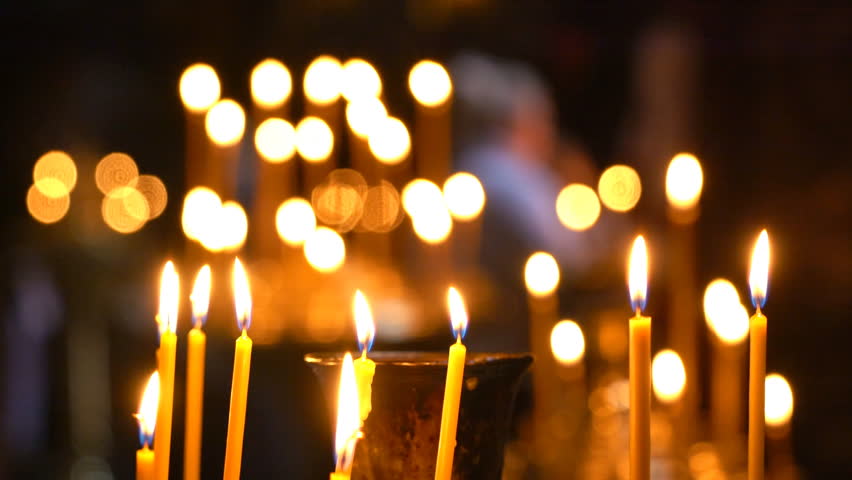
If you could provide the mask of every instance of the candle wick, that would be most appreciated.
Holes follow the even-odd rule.
[[[756,302],[756,313],[757,315],[761,315],[761,307],[759,302]]]
[[[456,333],[456,344],[461,344],[461,332],[459,329]]]
[[[637,306],[635,310],[636,317],[641,317],[641,308]]]
[[[362,348],[361,355],[362,360],[367,358],[367,351],[366,347],[364,348]]]

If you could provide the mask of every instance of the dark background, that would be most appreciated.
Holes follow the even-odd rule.
[[[593,2],[563,2],[476,0],[450,2],[335,0],[331,1],[181,2],[7,2],[0,6],[0,33],[3,61],[0,148],[4,168],[1,209],[4,224],[1,248],[4,296],[9,299],[18,260],[34,252],[55,269],[62,283],[104,289],[121,278],[119,314],[145,320],[155,310],[153,281],[160,260],[183,244],[179,224],[179,195],[172,195],[167,212],[145,229],[144,239],[116,236],[103,240],[98,254],[58,240],[57,228],[40,225],[28,217],[24,201],[35,159],[48,149],[130,152],[143,170],[161,176],[172,194],[183,189],[183,118],[176,82],[185,66],[201,60],[217,67],[225,95],[249,105],[248,74],[259,60],[271,56],[284,60],[297,80],[310,60],[320,53],[368,58],[383,74],[388,102],[406,119],[413,114],[405,83],[409,67],[421,57],[445,59],[466,48],[527,62],[543,74],[555,95],[561,128],[585,142],[598,168],[617,162],[617,138],[634,111],[634,60],[639,32],[662,20],[689,27],[696,41],[698,73],[694,102],[695,138],[686,147],[704,161],[705,181],[701,217],[697,225],[700,284],[722,275],[744,285],[748,252],[760,225],[770,228],[773,251],[769,301],[769,370],[783,372],[792,382],[797,402],[793,424],[795,457],[810,478],[839,478],[852,472],[852,384],[849,373],[852,326],[852,251],[849,246],[852,235],[852,7],[816,8],[804,2]],[[70,468],[76,447],[68,445],[69,411],[64,407],[63,326],[48,347],[47,366],[51,380],[45,450],[23,459],[0,453],[0,477],[5,469],[15,478],[49,478]],[[129,416],[131,386],[122,386],[113,420],[116,439],[108,459],[120,478],[129,474],[135,427]],[[304,478],[316,478],[329,468],[327,437],[316,433],[305,438],[278,438],[268,448],[302,444],[316,454],[282,454],[285,465],[302,465]],[[151,343],[150,333],[111,354],[108,366],[116,382],[142,378],[144,345]],[[665,216],[647,216],[645,229],[662,228]],[[65,298],[94,308],[76,289]],[[8,325],[3,330],[7,352],[14,333]],[[285,354],[298,361],[299,348],[283,347]],[[292,383],[308,382],[306,370]],[[229,341],[217,347],[228,357]]]

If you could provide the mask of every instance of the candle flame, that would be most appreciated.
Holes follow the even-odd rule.
[[[355,442],[361,437],[360,429],[361,425],[359,399],[353,361],[351,354],[347,352],[344,357],[342,365],[338,396],[337,417],[335,443],[337,472],[350,472],[354,457]]]
[[[211,286],[211,270],[209,265],[205,265],[198,271],[190,297],[192,305],[193,322],[196,327],[202,326],[206,321],[208,312]]]
[[[454,287],[450,287],[448,291],[447,299],[451,322],[453,332],[458,341],[464,338],[468,327],[468,314],[463,300],[458,290]]]
[[[353,311],[355,322],[357,336],[360,350],[364,354],[370,351],[375,337],[375,325],[372,312],[369,304],[365,296],[360,290],[356,290],[353,303]]]
[[[234,298],[237,322],[238,326],[241,331],[246,331],[250,326],[251,320],[252,303],[249,280],[247,274],[239,258],[235,258],[232,277]]]
[[[157,317],[160,336],[166,331],[174,333],[176,330],[179,300],[179,278],[173,263],[170,259],[165,265],[161,275],[159,307]]]
[[[768,234],[765,228],[761,232],[755,244],[753,252],[749,277],[749,281],[753,305],[758,309],[763,307],[766,301],[770,251]]]
[[[151,446],[153,439],[156,422],[160,392],[160,381],[158,372],[154,371],[151,375],[147,383],[141,399],[138,412],[134,415],[139,425],[139,436],[141,445],[147,447]]]
[[[792,389],[786,378],[777,373],[773,373],[766,376],[765,381],[765,406],[764,410],[766,424],[773,427],[780,427],[786,425],[790,420],[792,416],[794,408],[794,399]]]
[[[645,308],[647,297],[648,265],[648,258],[647,249],[644,237],[639,234],[633,244],[630,256],[628,272],[628,282],[632,310],[640,311]]]

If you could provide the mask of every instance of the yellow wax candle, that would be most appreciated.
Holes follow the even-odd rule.
[[[452,474],[457,428],[466,354],[466,348],[461,341],[465,333],[468,321],[467,313],[462,299],[456,288],[450,287],[448,294],[448,303],[453,329],[457,342],[450,347],[443,405],[435,475],[435,480],[449,480]]]
[[[250,369],[252,342],[246,333],[251,321],[251,299],[247,275],[239,259],[235,259],[233,274],[233,283],[237,320],[242,333],[236,341],[235,348],[235,356],[232,383],[224,468],[224,480],[238,480],[240,476],[241,462]]]
[[[155,454],[150,448],[156,422],[160,389],[160,380],[158,372],[155,371],[150,377],[147,383],[143,394],[138,413],[135,416],[139,424],[139,428],[140,442],[143,446],[137,451],[136,458],[136,480],[155,480]]]
[[[336,459],[334,472],[330,474],[330,480],[346,480],[350,478],[354,461],[355,447],[362,435],[360,429],[361,425],[358,388],[355,376],[354,367],[351,354],[347,352],[344,356],[341,368],[341,374],[339,384],[336,427],[335,436],[335,451]]]
[[[650,424],[651,380],[651,318],[642,316],[641,311],[646,302],[648,262],[646,245],[643,236],[638,236],[634,242],[630,256],[629,269],[629,285],[631,304],[636,314],[629,322],[629,376],[630,394],[629,417],[629,438],[630,460],[629,479],[634,480],[650,480]]]
[[[766,341],[767,319],[761,312],[766,299],[769,264],[769,244],[767,231],[765,229],[760,233],[753,250],[749,280],[752,298],[757,313],[750,318],[749,386],[748,447],[748,480],[762,480],[764,476],[764,419],[765,397]]]
[[[174,383],[177,337],[175,333],[177,320],[179,291],[179,279],[172,262],[168,260],[162,274],[159,311],[157,318],[160,330],[160,346],[157,353],[158,369],[160,380],[160,396],[156,426],[157,438],[154,446],[155,458],[155,476],[157,480],[168,480],[173,409]]]
[[[209,265],[204,265],[197,275],[191,296],[194,328],[188,334],[186,389],[185,434],[184,453],[184,480],[200,480],[200,464],[205,364],[206,336],[201,328],[206,320],[209,303],[211,280],[211,271]]]
[[[360,290],[356,290],[353,305],[353,309],[359,345],[361,350],[361,357],[354,361],[354,368],[359,395],[360,415],[361,422],[365,422],[371,411],[372,384],[376,366],[374,362],[366,357],[375,337],[375,325],[370,307],[364,295]]]

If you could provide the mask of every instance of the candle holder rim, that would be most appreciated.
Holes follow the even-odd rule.
[[[431,366],[446,367],[448,363],[448,354],[444,351],[381,351],[368,354],[368,358],[372,360],[378,365],[402,367],[416,367]],[[467,352],[465,364],[471,366],[504,363],[520,363],[528,366],[534,361],[531,353],[482,352]],[[304,361],[309,364],[329,366],[339,365],[342,361],[345,352],[315,352],[304,355]]]

